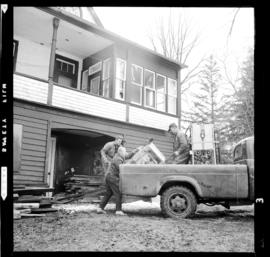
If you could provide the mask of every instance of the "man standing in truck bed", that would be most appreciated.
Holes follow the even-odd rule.
[[[175,123],[171,123],[173,124],[170,124],[168,132],[173,135],[174,139],[173,146],[173,153],[166,161],[166,163],[171,164],[187,164],[189,160],[190,152],[189,154],[190,148],[190,147],[187,141],[185,134],[178,129],[176,124]]]

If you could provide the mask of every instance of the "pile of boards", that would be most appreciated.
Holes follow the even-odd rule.
[[[41,217],[45,216],[49,212],[54,212],[58,210],[53,208],[52,207],[52,197],[44,196],[44,193],[53,191],[53,188],[43,187],[20,186],[14,186],[13,191],[13,203],[14,219],[19,219],[23,217]]]
[[[104,176],[97,176],[79,175],[73,175],[75,176],[70,176],[66,178],[65,179],[64,188],[65,186],[65,193],[70,194],[94,194],[98,192],[102,189],[102,185],[104,185]]]

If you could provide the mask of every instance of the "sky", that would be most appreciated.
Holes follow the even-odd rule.
[[[152,45],[148,37],[149,33],[155,34],[158,20],[162,18],[166,19],[170,12],[175,17],[179,16],[179,11],[191,29],[191,33],[195,35],[199,35],[199,43],[193,51],[188,60],[186,72],[196,64],[201,57],[213,55],[218,58],[224,60],[225,57],[231,77],[236,77],[237,66],[244,60],[247,55],[249,47],[254,47],[254,8],[240,8],[232,30],[231,36],[228,36],[236,8],[188,8],[138,7],[93,7],[106,29],[148,48],[152,49]],[[183,99],[183,109],[190,107],[189,95],[186,94]]]

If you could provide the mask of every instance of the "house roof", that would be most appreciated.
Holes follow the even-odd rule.
[[[177,67],[175,68],[182,69],[187,67],[187,66],[176,61],[145,47],[140,45],[125,38],[117,34],[107,30],[100,26],[83,19],[68,12],[60,9],[56,7],[35,7],[49,13],[61,19],[65,20],[92,32],[109,39],[113,41],[118,42],[134,47],[151,55],[153,55],[162,59],[167,62],[168,62],[172,64]]]

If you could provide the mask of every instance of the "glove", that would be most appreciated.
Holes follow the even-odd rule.
[[[174,156],[178,156],[179,154],[178,150],[177,152],[176,150],[173,154]]]

